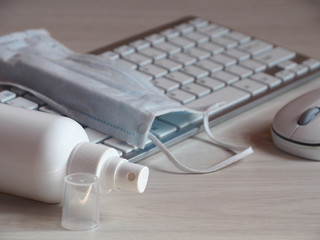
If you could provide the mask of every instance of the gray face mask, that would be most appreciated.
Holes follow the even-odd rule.
[[[226,162],[216,169],[198,170],[193,171],[179,163],[161,143],[158,139],[149,132],[155,117],[171,112],[184,111],[204,115],[205,128],[208,134],[213,137],[208,126],[208,113],[214,108],[219,107],[219,103],[209,109],[203,110],[188,109],[167,97],[154,87],[150,81],[145,79],[138,73],[98,56],[73,52],[52,38],[46,30],[30,30],[25,32],[11,34],[0,38],[0,82],[16,86],[29,91],[55,108],[63,114],[72,118],[83,124],[117,138],[137,147],[143,148],[148,137],[163,150],[170,160],[180,169],[187,172],[212,172],[241,159],[252,152],[251,148],[240,148],[213,140],[218,144],[241,154],[230,161]]]

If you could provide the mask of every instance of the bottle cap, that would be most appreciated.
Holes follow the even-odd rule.
[[[96,229],[99,225],[99,183],[98,178],[96,175],[89,173],[75,173],[66,176],[65,179],[64,197],[63,204],[61,224],[64,228],[71,230],[77,230],[79,231]]]

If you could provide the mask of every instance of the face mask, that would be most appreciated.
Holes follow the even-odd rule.
[[[167,97],[154,87],[150,81],[145,79],[138,73],[98,56],[73,52],[55,40],[44,30],[32,30],[21,33],[16,33],[0,38],[0,82],[22,88],[32,93],[55,108],[63,114],[72,118],[85,125],[124,141],[134,146],[143,148],[147,138],[151,139],[180,170],[187,172],[203,173],[215,171],[243,158],[253,152],[250,148],[241,148],[220,142],[215,139],[209,129],[208,120],[209,113],[223,103],[218,103],[203,112],[193,109],[188,109]],[[177,160],[157,138],[150,133],[150,129],[156,116],[179,111],[185,111],[195,114],[203,114],[205,130],[215,143],[238,154],[211,168],[204,170],[197,170],[186,167]]]

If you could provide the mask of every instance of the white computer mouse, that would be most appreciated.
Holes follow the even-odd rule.
[[[279,111],[274,117],[271,131],[274,144],[277,148],[294,155],[307,159],[316,160],[320,160],[320,89],[317,89],[302,95],[288,103],[282,108]]]

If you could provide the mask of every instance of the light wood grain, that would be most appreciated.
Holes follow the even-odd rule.
[[[267,239],[320,239],[320,162],[300,159],[277,150],[271,142],[270,127],[274,115],[282,105],[303,93],[320,86],[320,79],[317,80],[274,99],[212,129],[216,136],[224,140],[243,145],[252,145],[255,151],[253,155],[230,167],[212,174],[200,175],[182,174],[173,167],[161,153],[155,155],[141,162],[150,167],[151,173],[147,191],[143,194],[116,192],[101,198],[101,225],[98,230],[90,232],[71,232],[60,228],[61,205],[48,205],[3,194],[0,194],[0,239],[167,239],[242,239],[246,240]],[[76,51],[86,52],[186,15],[197,15],[287,47],[296,51],[320,58],[320,5],[318,1],[286,0],[281,1],[227,0],[204,0],[172,1],[166,0],[112,1],[80,1],[76,0],[58,1],[42,1],[38,0],[18,1],[1,0],[0,5],[0,35],[32,28],[47,28],[54,37]],[[202,133],[170,148],[174,154],[188,164],[199,167],[205,167],[226,157],[228,153],[211,145],[205,133]]]

